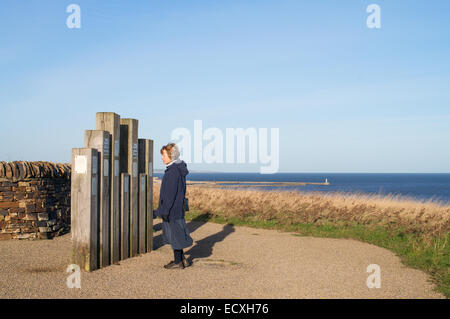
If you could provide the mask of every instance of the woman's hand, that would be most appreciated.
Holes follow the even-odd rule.
[[[163,216],[160,217],[164,220],[163,221],[169,222],[169,216],[167,215]],[[160,216],[156,215],[156,210],[153,210],[153,219],[157,219],[156,218]]]

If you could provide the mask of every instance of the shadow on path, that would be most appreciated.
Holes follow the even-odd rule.
[[[235,231],[233,224],[224,225],[222,231],[195,242],[195,246],[184,252],[189,255],[188,261],[192,263],[193,259],[198,258],[204,258],[208,257],[212,255],[212,250],[215,243],[222,241],[230,234]],[[191,234],[206,223],[209,219],[210,215],[208,213],[197,216],[186,224]],[[153,238],[153,251],[158,249],[166,244],[163,239],[162,233]],[[162,222],[158,223],[153,226],[154,231],[160,231],[162,228]]]
[[[206,258],[212,255],[213,247],[216,243],[224,240],[230,234],[235,231],[234,226],[235,225],[229,224],[223,226],[223,229],[217,233],[204,238],[196,242],[195,246],[184,252],[187,255],[189,255],[188,260],[191,264],[194,259]]]

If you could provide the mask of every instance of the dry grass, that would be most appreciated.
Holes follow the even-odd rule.
[[[436,283],[439,291],[450,297],[450,205],[434,201],[422,201],[396,196],[335,193],[311,193],[296,191],[271,191],[252,189],[217,188],[189,185],[187,191],[191,210],[186,217],[222,223],[231,223],[253,227],[285,230],[308,236],[356,239],[389,249],[398,255],[405,265],[428,272]],[[160,184],[155,183],[154,192],[154,204],[158,203]]]
[[[383,226],[392,227],[396,229],[401,228],[407,233],[417,233],[423,235],[437,236],[448,232],[450,224],[450,206],[439,202],[427,201],[427,202],[401,198],[394,196],[388,196],[357,194],[350,195],[341,193],[326,194],[322,193],[307,193],[296,191],[266,191],[251,189],[226,189],[197,186],[188,186],[187,195],[191,208],[214,215],[219,215],[225,218],[235,217],[269,221],[274,219],[281,220],[285,223],[290,224],[300,223],[321,225],[330,223],[343,225],[352,224]],[[154,194],[156,203],[159,196],[159,190],[160,184],[155,183]]]

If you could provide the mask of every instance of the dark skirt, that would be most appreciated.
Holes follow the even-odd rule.
[[[193,244],[193,240],[191,237],[184,218],[181,219],[171,220],[168,222],[163,221],[162,227],[163,233],[163,237],[164,241],[172,246],[172,249],[176,250],[183,249],[189,247]]]

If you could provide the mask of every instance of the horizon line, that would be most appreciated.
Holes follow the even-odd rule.
[[[240,173],[252,173],[264,175],[270,175],[282,173],[286,173],[309,174],[450,174],[450,172],[329,172],[325,171],[323,172],[319,171],[311,172],[289,171],[281,171],[276,173],[270,174],[263,174],[257,171],[224,171],[194,170],[189,170],[189,172],[198,173],[235,173],[233,174]],[[157,170],[163,171],[166,169],[162,168],[163,169],[154,169]]]

